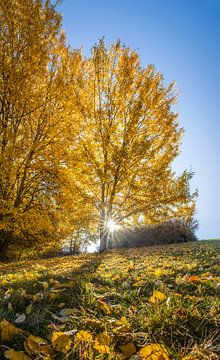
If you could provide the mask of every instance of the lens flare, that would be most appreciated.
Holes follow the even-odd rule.
[[[119,226],[114,220],[110,219],[109,221],[108,219],[107,226],[107,227],[110,232],[114,232],[114,231],[118,230]]]

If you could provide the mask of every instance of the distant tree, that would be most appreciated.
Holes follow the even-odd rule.
[[[94,214],[93,223],[99,226],[100,234],[100,248],[102,252],[108,248],[108,221],[123,225],[132,224],[150,224],[165,221],[171,218],[191,218],[194,212],[196,194],[190,194],[189,183],[193,173],[185,170],[182,175],[176,177],[171,168],[172,162],[179,153],[179,144],[183,130],[178,126],[177,115],[172,109],[176,99],[174,84],[165,87],[162,75],[156,71],[152,64],[142,69],[137,52],[133,51],[117,42],[107,49],[103,40],[93,47],[91,57],[82,61],[81,70],[76,80],[77,85],[72,92],[79,120],[78,136],[71,147],[73,163],[75,167],[74,173],[75,191],[81,201],[85,203],[85,213],[88,206]]]
[[[59,233],[60,215],[64,210],[61,199],[65,197],[65,192],[61,193],[60,185],[65,174],[65,153],[68,139],[67,134],[69,116],[72,108],[66,106],[68,99],[68,87],[71,82],[72,75],[68,70],[70,61],[74,70],[74,64],[79,54],[69,51],[65,44],[65,36],[61,29],[61,17],[50,1],[32,0],[0,0],[0,148],[0,253],[3,258],[12,242],[16,246],[27,247],[30,243],[42,239],[48,241],[56,237]]]
[[[85,228],[80,224],[78,224],[78,227],[76,224],[71,234],[67,237],[63,243],[63,251],[66,253],[72,254],[72,255],[81,253],[87,251],[87,247],[92,243],[96,242],[97,238],[96,234],[86,228]]]

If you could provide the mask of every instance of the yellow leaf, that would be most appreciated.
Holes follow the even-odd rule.
[[[112,311],[112,310],[111,306],[102,300],[100,299],[97,300],[100,306],[100,307],[105,314],[109,315]]]
[[[110,349],[108,345],[103,345],[98,342],[98,340],[95,340],[94,349],[98,351],[101,354],[110,354]]]
[[[55,282],[54,280],[52,285],[54,289],[56,289],[60,287],[61,285],[59,281],[55,280]]]
[[[10,349],[4,352],[4,354],[5,358],[11,360],[32,360],[22,351],[15,351],[14,349]]]
[[[158,277],[160,277],[163,273],[162,269],[156,269],[155,271],[155,275]]]
[[[70,280],[72,281],[69,281],[69,286],[71,287],[75,287],[76,283],[74,280]]]
[[[96,339],[100,344],[105,345],[110,345],[111,339],[110,335],[107,334],[107,332],[102,332],[98,334]]]
[[[65,305],[65,303],[61,303],[57,306],[60,308],[63,308]]]
[[[50,292],[49,296],[51,300],[52,300],[56,299],[57,295],[56,293]]]
[[[31,355],[32,354],[39,354],[51,356],[53,355],[53,351],[51,347],[50,347],[45,339],[33,335],[29,335],[29,337],[25,340],[24,345],[24,347],[27,353]]]
[[[146,346],[140,350],[140,354],[143,360],[169,360],[168,352],[167,351],[163,345],[153,343]]]
[[[21,333],[21,330],[19,329],[14,325],[5,320],[3,320],[0,324],[1,333],[1,337],[3,341],[8,341],[12,340],[12,338]]]
[[[137,282],[132,285],[134,287],[140,287],[144,285],[145,283],[145,281],[143,280],[141,280]]]
[[[123,354],[126,358],[130,358],[132,354],[136,353],[136,349],[135,345],[131,342],[128,343],[122,346],[120,346],[120,350],[121,350]]]
[[[66,352],[69,350],[72,344],[70,337],[63,332],[54,332],[51,339],[53,347],[58,351],[65,353]]]
[[[46,281],[43,281],[42,284],[45,290],[48,289],[49,285]]]
[[[25,312],[26,310],[26,314],[29,315],[32,311],[32,304],[31,304],[27,306]]]
[[[38,296],[37,295],[33,295],[32,298],[33,302],[37,302],[38,300]]]
[[[166,300],[166,297],[162,292],[158,291],[154,291],[152,296],[150,297],[149,301],[154,304],[159,303],[160,303]]]
[[[50,329],[57,331],[63,330],[65,326],[64,324],[60,325],[55,324],[51,323],[53,324],[49,324],[47,327]]]
[[[76,342],[79,342],[88,343],[92,342],[92,336],[89,332],[82,330],[78,332],[75,337]]]
[[[116,326],[117,327],[113,329],[113,332],[116,334],[120,333],[124,333],[129,332],[131,327],[129,323],[126,318],[126,317],[123,316],[123,317],[115,322]]]

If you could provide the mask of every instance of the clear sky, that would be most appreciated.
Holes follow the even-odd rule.
[[[89,54],[91,48],[100,37],[104,36],[108,45],[118,39],[133,49],[137,50],[141,58],[143,66],[153,63],[164,76],[166,84],[176,79],[178,89],[180,94],[177,108],[180,126],[186,128],[181,148],[181,154],[175,162],[174,169],[178,173],[190,166],[195,173],[192,183],[192,189],[198,188],[199,192],[196,216],[200,224],[198,235],[200,239],[220,237],[220,79],[220,0],[65,0],[58,8],[63,14],[63,23],[67,36],[68,41],[74,48],[83,47],[85,56]]]

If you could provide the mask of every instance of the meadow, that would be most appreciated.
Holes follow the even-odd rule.
[[[166,360],[170,359],[185,360],[220,359],[220,279],[219,275],[220,253],[220,240],[214,240],[134,249],[123,249],[102,254],[89,254],[13,263],[0,265],[0,359],[22,360],[39,359],[97,359]]]

